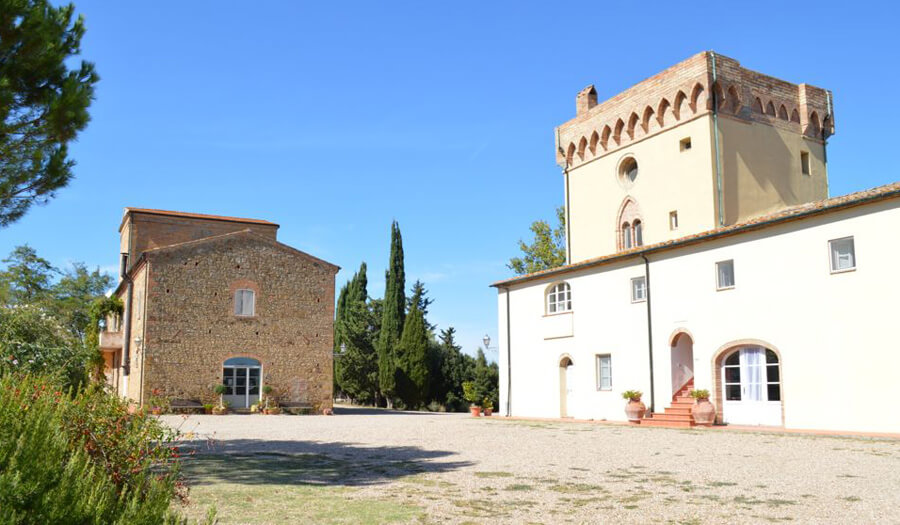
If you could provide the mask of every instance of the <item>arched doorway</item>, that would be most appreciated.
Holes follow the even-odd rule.
[[[679,332],[674,337],[671,344],[671,376],[672,382],[671,386],[673,395],[680,390],[694,377],[693,366],[693,341],[690,335],[685,332]]]
[[[783,424],[782,407],[780,359],[775,351],[760,345],[743,345],[730,348],[721,354],[718,360],[717,397],[722,400],[722,418],[725,423],[748,425],[779,426]]]
[[[232,408],[248,408],[252,405],[259,402],[260,394],[261,365],[258,360],[248,357],[234,357],[225,361],[223,365],[223,383],[226,388],[223,398]]]
[[[560,417],[563,418],[571,417],[570,402],[574,386],[573,376],[574,364],[570,357],[565,356],[560,360],[559,367],[559,382],[560,388],[559,392],[560,404]]]

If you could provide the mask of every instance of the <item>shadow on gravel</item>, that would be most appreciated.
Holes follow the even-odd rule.
[[[381,408],[354,406],[336,406],[333,408],[335,415],[355,415],[378,416],[458,416],[466,414],[461,412],[437,412],[415,411],[403,411]]]
[[[472,462],[458,461],[432,461],[455,454],[451,452],[426,450],[416,447],[363,447],[341,442],[324,443],[308,441],[276,441],[239,439],[222,441],[184,442],[179,444],[183,455],[183,471],[189,485],[216,483],[234,483],[252,485],[273,484],[277,485],[360,486],[384,483],[403,477],[424,473],[441,473],[469,466]],[[188,455],[191,450],[197,454]]]

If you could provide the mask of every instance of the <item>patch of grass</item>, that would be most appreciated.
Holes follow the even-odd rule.
[[[566,484],[556,484],[549,487],[552,491],[560,493],[571,494],[581,494],[599,492],[608,492],[604,488],[598,485],[579,483],[570,483]]]
[[[862,478],[862,476],[860,476],[849,474],[841,474],[836,477],[841,478]]]
[[[346,462],[318,455],[267,455],[246,456],[200,455],[184,462],[183,473],[190,489],[191,503],[185,510],[190,519],[202,521],[205,509],[212,505],[216,506],[221,523],[243,523],[256,522],[357,524],[403,523],[423,519],[424,511],[416,505],[360,496],[358,490],[336,485],[354,469]]]
[[[861,501],[861,498],[860,498],[856,496],[849,496],[841,498],[842,499],[849,502],[856,502]]]
[[[513,474],[509,472],[499,471],[482,471],[478,472],[475,472],[475,476],[482,479],[487,478],[502,478],[513,477]]]
[[[720,487],[733,486],[737,486],[737,483],[733,482],[713,481],[711,482],[706,483],[706,484],[711,487]]]
[[[509,491],[530,491],[534,490],[533,486],[525,484],[512,484],[507,486],[504,490]]]

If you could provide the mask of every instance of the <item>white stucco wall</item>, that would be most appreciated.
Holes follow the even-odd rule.
[[[893,199],[699,244],[649,255],[653,329],[656,410],[660,412],[671,402],[672,382],[670,341],[679,330],[687,330],[693,338],[695,386],[715,393],[714,358],[736,341],[760,341],[780,353],[784,425],[789,428],[883,432],[900,432],[900,383],[895,378],[900,365],[900,342],[895,333],[900,287],[900,235],[900,199]],[[512,416],[559,417],[559,362],[562,355],[569,355],[576,366],[569,415],[577,418],[625,420],[621,390],[640,389],[650,406],[646,303],[631,303],[630,278],[644,274],[643,260],[633,259],[511,286],[510,290],[512,377]],[[572,336],[545,339],[544,289],[563,279],[572,286]],[[853,235],[858,268],[853,272],[831,274],[827,241]],[[507,392],[506,291],[499,290],[501,413],[506,412]],[[611,354],[613,391],[597,391],[595,355]],[[736,287],[725,291],[716,291],[715,262],[734,259]]]

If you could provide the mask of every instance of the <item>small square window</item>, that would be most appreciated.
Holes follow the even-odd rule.
[[[734,288],[735,284],[734,267],[733,259],[716,263],[717,285],[717,289],[721,290]]]
[[[632,302],[641,302],[646,301],[646,280],[644,276],[633,278],[631,280],[631,296]]]
[[[690,150],[692,146],[690,137],[687,137],[680,140],[680,151],[684,152]]]
[[[856,268],[855,249],[853,236],[839,239],[829,241],[831,265],[831,271],[834,273],[852,270]]]
[[[801,152],[800,156],[801,164],[801,171],[803,175],[809,175],[811,174],[809,154],[808,152]]]
[[[670,230],[674,231],[678,229],[678,212],[676,211],[671,211],[669,214],[669,222]]]
[[[604,355],[596,355],[597,371],[597,390],[612,390],[611,371],[611,356],[608,354]]]

